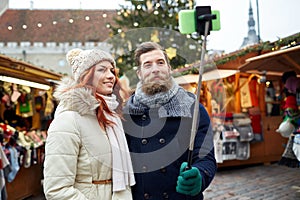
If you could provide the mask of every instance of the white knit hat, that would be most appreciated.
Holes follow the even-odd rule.
[[[85,50],[84,50],[76,48],[71,50],[66,54],[66,58],[69,64],[72,68],[72,73],[74,77],[75,81],[79,82],[78,81],[83,72],[89,69],[95,65],[102,61],[109,61],[115,68],[116,64],[115,61],[112,56],[108,53],[104,51],[99,49]]]

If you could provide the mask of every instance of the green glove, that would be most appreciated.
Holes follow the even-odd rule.
[[[177,192],[183,194],[187,195],[196,196],[201,191],[202,183],[202,177],[198,169],[199,168],[193,167],[191,169],[185,170],[187,165],[187,162],[183,162],[180,168],[180,173],[178,177],[176,189]]]

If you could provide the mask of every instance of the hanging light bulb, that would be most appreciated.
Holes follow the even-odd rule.
[[[140,24],[138,22],[134,22],[133,25],[135,27],[136,27]]]

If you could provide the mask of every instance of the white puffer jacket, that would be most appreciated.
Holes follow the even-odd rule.
[[[105,131],[100,128],[95,113],[95,109],[99,105],[97,101],[91,94],[90,90],[82,88],[73,89],[66,92],[61,92],[66,88],[68,88],[75,83],[70,79],[64,79],[56,90],[54,95],[60,102],[55,114],[55,117],[48,130],[48,135],[45,148],[44,177],[44,192],[47,199],[68,200],[72,199],[77,200],[95,199],[100,200],[122,199],[124,200],[131,199],[131,192],[129,187],[128,190],[112,194],[112,184],[92,184],[93,181],[107,180],[112,179],[112,154],[109,141]]]

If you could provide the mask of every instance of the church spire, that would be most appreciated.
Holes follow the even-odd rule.
[[[242,44],[240,48],[242,48],[250,45],[257,44],[258,42],[258,35],[256,34],[255,25],[255,21],[253,15],[253,11],[252,7],[251,0],[249,0],[249,12],[248,29],[248,36],[244,38],[243,44]]]

